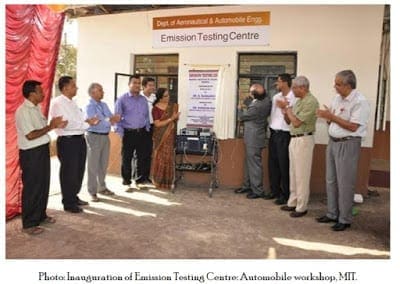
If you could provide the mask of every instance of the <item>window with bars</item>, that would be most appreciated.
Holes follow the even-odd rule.
[[[170,94],[170,100],[175,103],[178,101],[178,66],[179,58],[178,54],[152,54],[148,55],[134,55],[134,68],[133,73],[140,76],[141,80],[145,77],[150,77],[155,79],[156,87],[157,88],[163,87],[168,89]],[[129,76],[134,75],[132,74],[115,73],[115,100],[120,95],[126,92],[129,81]]]
[[[238,60],[238,88],[237,100],[240,105],[249,94],[250,86],[254,83],[260,83],[265,87],[267,94],[271,97],[277,93],[275,86],[275,82],[279,74],[284,73],[289,73],[295,78],[297,66],[297,52],[284,52],[280,53],[239,53]],[[237,119],[236,126],[236,137],[243,137],[244,128],[242,123]]]
[[[134,73],[143,77],[151,77],[155,79],[156,87],[158,88],[162,87],[168,89],[170,94],[170,100],[175,103],[178,101],[178,76],[179,54],[153,54],[149,55],[134,55]]]

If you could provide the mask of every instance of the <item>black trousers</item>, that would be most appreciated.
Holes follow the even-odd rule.
[[[64,206],[64,209],[70,209],[76,207],[78,198],[77,195],[80,191],[85,170],[86,154],[87,150],[86,147],[86,143],[83,135],[76,135],[72,136],[60,136],[57,140],[57,151],[60,164],[60,170],[59,174],[62,196],[62,202]]]
[[[136,153],[136,182],[144,181],[146,173],[146,149],[148,141],[148,137],[149,133],[144,129],[140,131],[124,131],[124,135],[122,139],[121,160],[121,173],[123,180],[123,184],[127,185],[131,185],[131,180],[133,176],[132,167],[132,162],[135,151]],[[151,169],[148,167],[147,174],[147,178]],[[150,165],[150,162],[147,163]]]
[[[149,132],[145,132],[144,135],[145,142],[144,145],[144,150],[143,155],[144,153],[143,162],[143,169],[140,169],[141,174],[138,180],[140,182],[149,180],[150,171],[151,167],[152,156],[153,144],[152,136],[153,132],[153,127],[152,125]]]
[[[286,201],[288,200],[290,191],[289,190],[290,181],[289,180],[289,153],[288,149],[291,137],[289,131],[276,131],[270,128],[271,132],[271,136],[269,142],[269,160],[268,162],[271,193],[282,199]]]
[[[20,164],[22,171],[22,180],[23,184],[22,199],[22,222],[23,228],[28,228],[38,226],[47,216],[46,211],[48,200],[50,181],[50,162],[49,145],[48,143],[31,149],[19,151]]]

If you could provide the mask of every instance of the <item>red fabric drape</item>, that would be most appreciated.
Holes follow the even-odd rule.
[[[52,88],[64,21],[64,14],[59,14],[52,11],[45,5],[6,5],[6,127],[6,218],[8,219],[13,217],[21,212],[21,193],[22,189],[21,174],[19,163],[19,157],[14,115],[17,108],[23,102],[22,87],[24,81],[28,79],[42,81],[42,86],[45,96],[42,106],[42,110],[47,118]]]

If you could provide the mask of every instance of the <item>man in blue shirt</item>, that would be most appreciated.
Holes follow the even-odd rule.
[[[105,182],[109,158],[110,146],[109,134],[111,125],[119,121],[120,117],[119,115],[113,115],[109,109],[106,103],[102,102],[103,96],[104,94],[102,86],[98,83],[92,83],[89,88],[88,92],[91,98],[85,112],[86,117],[97,117],[99,120],[98,124],[90,126],[87,130],[86,140],[87,144],[87,155],[88,191],[91,196],[93,202],[98,202],[99,200],[97,193],[104,195],[113,195],[114,193],[107,188]]]
[[[123,180],[123,184],[127,186],[127,192],[132,192],[131,184],[132,174],[132,162],[134,150],[136,151],[137,159],[136,184],[146,182],[144,175],[145,163],[145,150],[146,136],[150,129],[149,113],[147,101],[145,97],[140,95],[141,82],[140,77],[136,75],[132,75],[129,79],[129,91],[118,98],[115,105],[115,113],[120,115],[121,119],[117,124],[116,132],[122,137],[122,149],[121,153],[122,157],[121,162],[121,173]]]

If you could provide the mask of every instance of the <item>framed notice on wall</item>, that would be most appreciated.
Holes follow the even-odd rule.
[[[189,70],[189,95],[188,106],[187,127],[197,127],[212,128],[214,123],[216,94],[217,90],[219,69],[213,70]]]

